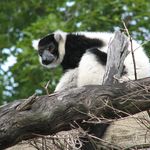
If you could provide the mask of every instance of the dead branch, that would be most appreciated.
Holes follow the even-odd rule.
[[[118,81],[119,80],[115,80],[120,78],[123,71],[124,65],[124,61],[129,52],[128,51],[128,41],[127,37],[123,34],[121,32],[117,31],[115,34],[114,39],[111,40],[108,48],[108,52],[107,56],[108,55],[107,59],[106,70],[103,80],[103,85],[110,85],[114,83],[117,83]]]
[[[49,96],[40,96],[35,98],[32,104],[26,109],[19,111],[15,109],[25,101],[19,101],[13,102],[0,108],[0,150],[16,144],[17,143],[22,140],[30,139],[37,136],[35,134],[48,135],[52,135],[60,131],[67,130],[71,130],[70,124],[72,124],[76,121],[81,120],[85,120],[89,118],[89,113],[91,113],[98,117],[102,116],[106,118],[111,119],[128,116],[128,114],[134,114],[146,110],[150,108],[150,95],[149,90],[150,78],[144,78],[146,79],[136,81],[129,83],[115,84],[112,86],[88,86],[80,88],[76,88],[61,92],[53,94]]]
[[[128,30],[124,21],[122,19],[123,24],[125,28],[125,30],[129,38],[131,47],[131,52],[133,61],[134,71],[135,80],[137,80],[137,74],[136,67],[136,63],[134,54],[133,45],[132,38]]]

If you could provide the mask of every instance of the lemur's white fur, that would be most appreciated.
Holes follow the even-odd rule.
[[[96,59],[94,54],[93,57],[91,53],[85,53],[82,58],[79,64],[79,67],[77,81],[77,87],[82,86],[90,84],[98,84],[96,83],[102,84],[103,78],[105,71],[105,69],[103,65],[101,65]],[[150,76],[150,65],[149,60],[145,53],[143,49],[137,42],[133,40],[132,42],[133,44],[133,50],[135,50],[134,53],[136,65],[137,77],[138,79]],[[131,52],[131,46],[129,41],[129,47],[128,49],[130,52],[126,58],[124,63],[126,68],[127,74],[126,74],[120,79],[124,81],[133,80],[135,79],[134,70],[133,60]],[[113,38],[114,34],[106,33],[100,33],[99,36],[99,38],[105,42],[106,44],[107,45],[102,48],[99,49],[107,53],[108,45],[111,39]]]
[[[73,69],[69,70],[63,75],[58,84],[55,91],[63,90],[65,88],[75,87],[78,86],[78,87],[90,84],[102,84],[103,78],[103,76],[105,72],[105,66],[101,64],[96,60],[95,55],[89,52],[86,52],[82,57],[78,68]],[[138,79],[150,76],[150,65],[149,60],[145,53],[143,49],[137,42],[133,40],[133,47],[136,64],[137,75]],[[104,47],[100,48],[100,50],[107,53],[108,46],[109,42],[113,39],[114,35],[113,33],[99,32],[79,32],[73,34],[80,34],[85,36],[89,38],[96,38],[101,40],[104,41],[105,45]],[[59,56],[60,56],[59,60],[56,64],[60,63],[62,61],[65,54],[65,47],[66,37],[67,33],[60,31],[54,33],[55,35],[55,39],[58,41],[59,45],[58,49],[59,51]],[[124,62],[127,71],[126,75],[122,77],[124,81],[125,80],[134,80],[134,70],[133,61],[131,53],[129,53]],[[128,50],[131,51],[131,46],[130,44]]]
[[[38,44],[40,40],[41,39],[36,39],[32,41],[32,47],[36,50],[38,50]]]
[[[77,80],[78,68],[74,68],[76,69],[71,69],[66,72],[62,77],[57,85],[55,89],[55,91],[58,91],[72,88],[77,87]]]
[[[59,54],[59,58],[56,64],[60,64],[62,61],[64,57],[65,53],[65,49],[66,35],[68,34],[62,31],[58,30],[55,32],[54,31],[54,36],[55,40],[59,43],[58,48]]]
[[[103,78],[103,76],[105,72],[105,66],[101,64],[97,60],[96,56],[90,53],[91,52],[86,52],[83,56],[79,64],[78,71],[77,81],[77,85],[78,87],[82,86],[87,85],[102,84]]]

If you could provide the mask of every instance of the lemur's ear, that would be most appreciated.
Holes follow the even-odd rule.
[[[54,36],[55,39],[58,43],[62,38],[62,37],[60,33],[55,33]]]
[[[38,50],[38,44],[40,40],[41,39],[35,39],[37,40],[33,40],[32,43],[32,47],[36,50]]]
[[[64,32],[60,30],[58,30],[54,32],[54,37],[57,42],[58,42],[62,39],[63,39]]]

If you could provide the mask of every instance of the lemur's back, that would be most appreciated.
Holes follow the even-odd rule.
[[[76,76],[77,85],[75,86],[82,86],[92,84],[96,85],[97,84],[102,84],[103,78],[103,76],[105,72],[105,66],[106,64],[101,61],[105,56],[101,55],[101,54],[98,56],[98,53],[93,52],[93,50],[98,52],[99,51],[105,52],[107,54],[108,45],[111,41],[113,39],[114,35],[113,33],[101,32],[80,32],[76,33],[73,33],[79,35],[83,35],[88,38],[94,39],[98,39],[104,42],[104,46],[103,47],[91,49],[86,51],[83,55],[79,63],[78,71],[77,72],[77,78]],[[145,53],[143,49],[137,42],[133,40],[133,47],[136,63],[136,67],[137,75],[138,79],[148,77],[150,76],[150,65],[149,60]],[[133,59],[131,54],[131,50],[130,41],[129,43],[129,47],[128,49],[130,52],[126,58],[124,64],[125,62],[125,72],[126,72],[122,78],[122,81],[133,80],[135,79],[134,70]],[[68,74],[72,74],[70,69],[70,71],[66,74],[69,76]],[[98,57],[101,57],[101,58],[98,59]],[[75,74],[74,72],[73,75]]]

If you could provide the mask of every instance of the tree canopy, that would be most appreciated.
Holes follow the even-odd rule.
[[[61,68],[53,70],[49,70],[44,68],[39,64],[37,52],[33,49],[32,45],[32,41],[53,32],[54,31],[60,29],[67,32],[84,31],[108,31],[112,32],[115,30],[124,28],[122,21],[123,19],[132,37],[142,43],[146,43],[144,45],[147,54],[150,54],[150,42],[145,42],[150,40],[150,23],[149,25],[150,17],[150,2],[146,0],[125,0],[121,1],[117,0],[112,1],[108,0],[81,0],[60,0],[62,1],[54,0],[38,0],[40,1],[33,0],[29,0],[25,1],[17,0],[10,1],[6,0],[1,0],[0,3],[0,73],[0,104],[16,99],[25,98],[31,95],[35,92],[39,94],[44,94],[44,87],[48,81],[50,81],[49,90],[51,92],[53,91],[58,81],[61,74]]]

